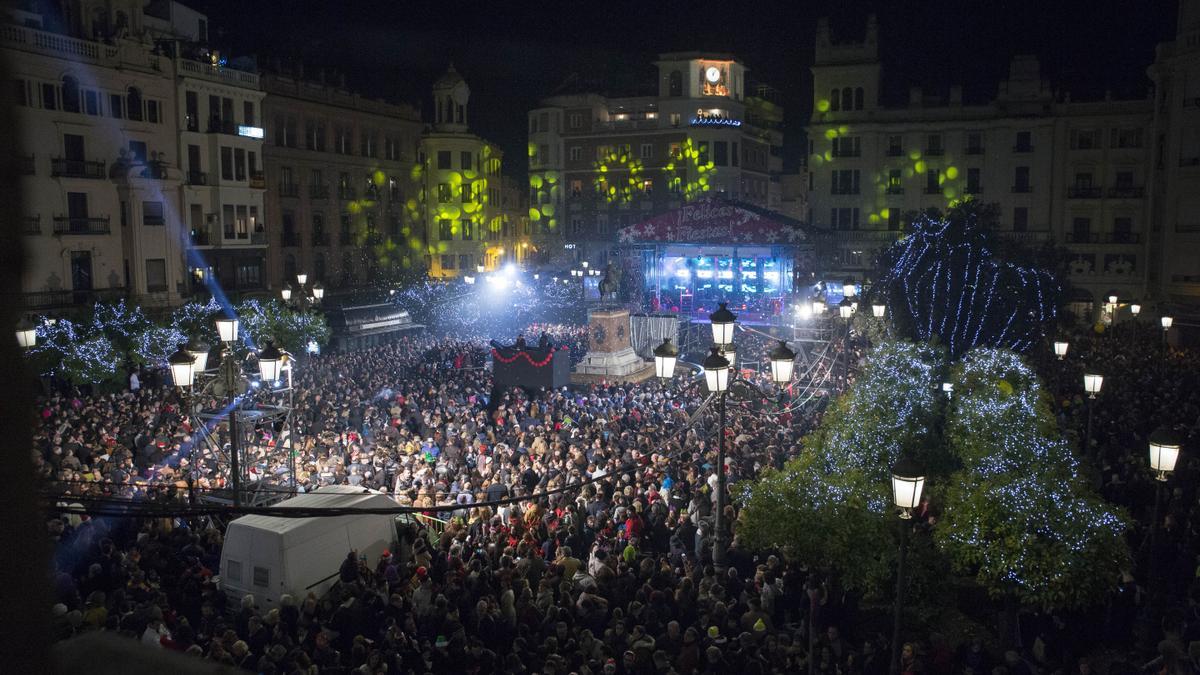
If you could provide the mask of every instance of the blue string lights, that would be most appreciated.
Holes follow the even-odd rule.
[[[981,223],[974,208],[960,207],[945,217],[921,216],[912,222],[910,234],[899,241],[885,254],[886,269],[878,285],[887,299],[888,311],[899,327],[911,327],[912,338],[923,341],[932,339],[946,345],[952,358],[956,358],[976,346],[1004,347],[1018,351],[1028,349],[1042,336],[1043,325],[1055,318],[1056,309],[1051,297],[1058,293],[1058,285],[1050,273],[997,260],[987,245],[987,227]],[[896,315],[905,309],[906,315]]]

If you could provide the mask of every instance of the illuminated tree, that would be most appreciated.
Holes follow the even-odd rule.
[[[304,353],[310,342],[314,342],[319,346],[326,344],[330,335],[330,330],[322,314],[310,312],[299,312],[275,300],[260,302],[256,300],[246,300],[237,307],[237,315],[241,323],[241,330],[257,348],[263,347],[268,340],[273,341],[279,348],[294,354]]]
[[[952,357],[957,357],[978,346],[1004,347],[1023,352],[1042,337],[1046,324],[1055,319],[1060,287],[1050,272],[1004,260],[993,254],[992,235],[995,206],[982,206],[972,200],[959,204],[942,217],[922,215],[913,220],[911,233],[886,250],[881,257],[876,293],[887,301],[888,315],[899,335],[910,339],[935,341],[946,346]]]

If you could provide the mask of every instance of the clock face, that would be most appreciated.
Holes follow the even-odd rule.
[[[705,76],[707,80],[711,83],[717,83],[720,79],[721,73],[719,69],[714,66],[709,66],[705,72]]]

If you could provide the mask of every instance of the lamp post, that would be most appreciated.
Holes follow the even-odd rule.
[[[1069,349],[1069,342],[1065,341],[1055,341],[1053,344],[1053,350],[1059,361],[1063,361]]]
[[[718,572],[725,572],[724,525],[725,485],[726,478],[725,465],[726,406],[726,398],[729,382],[730,364],[717,346],[713,346],[708,357],[704,360],[703,365],[708,390],[718,396],[719,414],[719,430],[717,444],[717,481],[714,524],[713,563]]]
[[[1173,317],[1168,315],[1163,315],[1160,320],[1161,326],[1163,330],[1162,337],[1162,343],[1165,350],[1168,346],[1168,334],[1173,324]]]
[[[874,317],[882,320],[885,316],[886,310],[886,305],[880,304],[872,304],[872,312]]]
[[[901,656],[900,633],[905,581],[904,576],[907,553],[908,533],[910,527],[911,511],[919,504],[925,480],[924,468],[912,459],[904,458],[897,462],[891,469],[892,488],[894,503],[900,510],[900,539],[898,555],[897,582],[893,619],[892,654],[890,673],[896,675],[900,672],[900,660]]]
[[[844,297],[838,307],[839,315],[844,321],[845,333],[843,345],[843,367],[842,380],[848,380],[848,370],[850,354],[850,347],[849,343],[850,333],[850,321],[854,313],[854,307],[852,302],[848,297]],[[851,283],[848,288],[854,288]]]
[[[1147,562],[1147,583],[1151,593],[1151,607],[1155,606],[1154,572],[1156,553],[1156,535],[1159,524],[1160,505],[1164,486],[1168,478],[1168,474],[1174,471],[1181,447],[1180,439],[1170,430],[1164,427],[1160,427],[1150,434],[1149,441],[1149,458],[1151,469],[1156,472],[1156,479],[1155,499],[1149,536],[1149,548]]]
[[[16,326],[16,335],[19,346],[24,349],[28,349],[36,346],[37,338],[35,326],[23,317]]]
[[[314,282],[306,292],[305,286],[309,276],[304,273],[300,273],[296,275],[298,286],[294,289],[286,283],[280,291],[282,300],[286,303],[293,304],[302,312],[319,305],[324,296],[324,289],[319,282]]]
[[[660,378],[667,379],[673,377],[678,356],[678,350],[676,346],[672,344],[671,339],[668,337],[664,339],[662,344],[656,347],[653,351],[655,366],[656,376]]]
[[[174,385],[185,391],[190,391],[194,381],[196,357],[186,349],[186,345],[180,345],[176,352],[168,356],[168,364]]]
[[[1088,372],[1084,374],[1084,386],[1085,390],[1088,394],[1088,398],[1085,400],[1087,405],[1087,422],[1084,451],[1086,453],[1090,452],[1090,440],[1092,432],[1092,423],[1093,407],[1092,400],[1096,399],[1096,394],[1100,392],[1103,382],[1103,375],[1096,372]]]
[[[780,340],[777,347],[770,352],[769,356],[772,380],[778,385],[782,386],[790,382],[794,369],[796,353],[788,347],[786,341]]]

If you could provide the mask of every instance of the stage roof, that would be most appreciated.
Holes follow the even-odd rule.
[[[657,243],[745,245],[802,245],[810,240],[802,222],[786,216],[746,204],[713,197],[707,197],[618,230],[618,243],[623,244]]]

